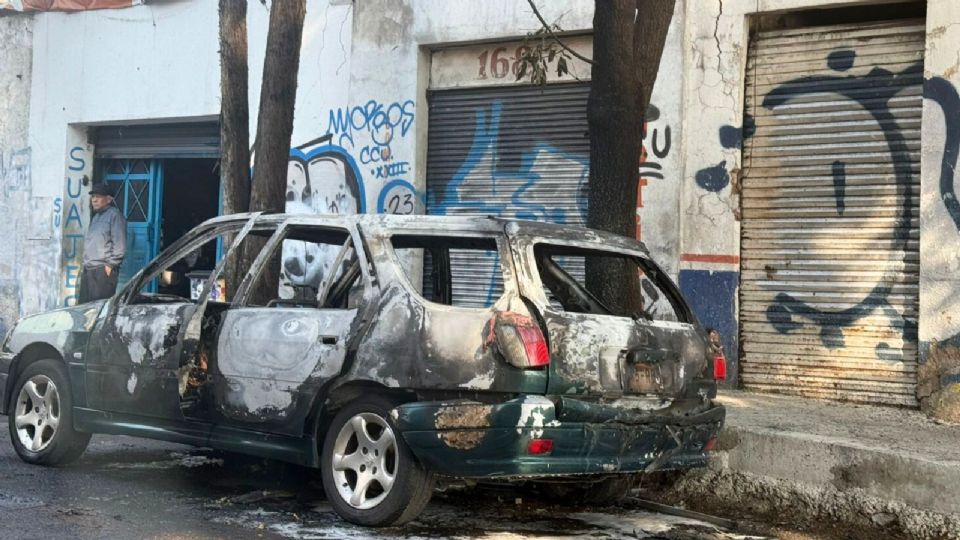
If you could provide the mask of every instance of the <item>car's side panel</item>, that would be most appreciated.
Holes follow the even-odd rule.
[[[73,394],[82,401],[83,391],[83,362],[89,336],[105,302],[99,301],[52,311],[27,317],[19,321],[6,340],[0,361],[0,371],[7,373],[17,368],[24,352],[39,345],[55,352],[71,367],[70,371]],[[0,403],[0,413],[5,413],[15,376],[11,372],[0,390],[3,399]]]
[[[391,246],[388,231],[366,233],[367,246],[376,268],[381,292],[377,314],[358,348],[355,360],[344,380],[368,380],[390,387],[421,390],[512,392],[543,392],[546,388],[546,373],[541,370],[523,370],[509,365],[489,345],[490,322],[497,312],[510,311],[526,314],[528,310],[519,296],[513,276],[505,238],[496,234],[504,267],[504,294],[490,308],[482,309],[442,305],[425,300],[408,280]],[[437,231],[432,234],[471,234],[472,231]]]
[[[671,294],[676,295],[681,317],[687,322],[652,321],[591,313],[571,313],[552,305],[547,298],[534,255],[534,246],[538,244],[560,245],[622,253],[639,258],[646,258],[645,252],[608,246],[593,239],[586,240],[528,236],[514,232],[509,237],[516,266],[526,270],[520,273],[519,283],[522,293],[537,309],[546,323],[551,354],[549,393],[616,397],[626,394],[647,394],[664,400],[664,406],[672,399],[686,395],[687,391],[699,387],[699,380],[707,366],[707,344],[706,337],[673,285],[668,283]]]
[[[346,346],[358,309],[273,308],[245,307],[228,310],[224,315],[218,343],[218,365],[214,379],[216,409],[229,423],[272,432],[295,435],[304,433],[304,424],[314,398],[322,386],[340,374],[346,355]]]
[[[292,437],[200,422],[187,421],[179,422],[119,413],[108,413],[87,408],[74,408],[75,422],[85,427],[85,430],[100,433],[141,437],[197,446],[206,446],[218,449],[284,461],[310,467],[319,466],[315,441],[314,437]]]
[[[92,337],[87,356],[86,381],[88,404],[91,408],[175,420],[182,419],[178,397],[182,341],[185,322],[196,307],[188,301],[168,304],[134,304],[121,306],[98,327]]]

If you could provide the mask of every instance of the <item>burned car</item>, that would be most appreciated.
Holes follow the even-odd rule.
[[[169,247],[110,298],[23,318],[9,331],[0,354],[0,401],[16,452],[28,463],[59,466],[80,457],[92,433],[123,434],[209,447],[292,462],[319,469],[326,495],[339,516],[354,523],[373,526],[397,525],[416,517],[429,502],[436,476],[533,482],[547,493],[581,493],[597,503],[624,497],[635,475],[646,471],[703,466],[724,419],[724,408],[714,402],[720,357],[715,358],[706,335],[672,281],[656,266],[641,242],[587,229],[495,218],[367,215],[347,216],[241,214],[208,220]],[[585,284],[599,262],[621,267],[625,288],[643,297],[628,309],[606,305]],[[170,276],[197,274],[197,264],[210,264],[194,287]]]

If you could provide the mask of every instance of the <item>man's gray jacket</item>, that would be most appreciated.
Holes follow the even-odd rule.
[[[119,209],[113,204],[94,214],[84,241],[83,265],[85,269],[101,266],[119,267],[124,257],[126,244],[126,222]]]

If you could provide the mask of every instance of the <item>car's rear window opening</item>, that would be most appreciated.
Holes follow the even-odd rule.
[[[660,270],[649,261],[627,254],[568,246],[545,244],[536,244],[534,251],[538,272],[550,302],[554,307],[569,312],[608,315],[638,319],[679,322],[686,322],[685,311]]]
[[[390,239],[410,283],[414,285],[425,299],[437,303],[462,307],[486,308],[492,306],[503,294],[503,277],[500,256],[495,237],[457,237],[418,235],[396,235]]]

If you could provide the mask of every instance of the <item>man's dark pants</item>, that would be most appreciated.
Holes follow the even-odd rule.
[[[118,270],[113,268],[109,277],[106,272],[105,266],[95,266],[97,267],[85,268],[81,271],[78,299],[78,303],[82,303],[111,297],[115,292],[118,281]]]

